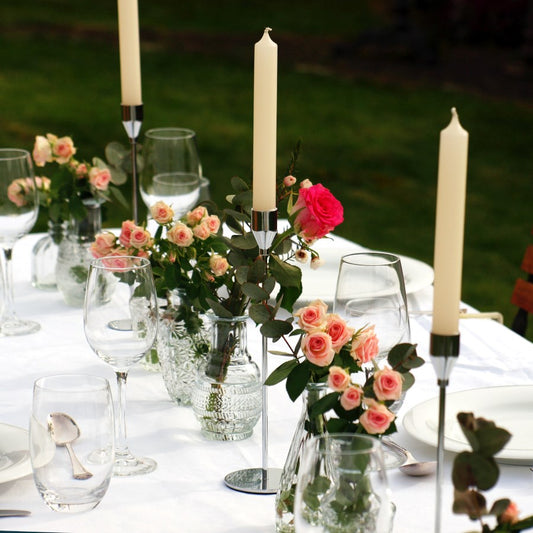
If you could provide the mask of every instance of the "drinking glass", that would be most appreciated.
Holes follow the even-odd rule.
[[[173,208],[177,220],[198,203],[200,193],[202,169],[197,150],[195,132],[189,129],[181,128],[155,128],[147,131],[142,151],[143,155],[143,167],[140,180],[140,188],[141,196],[148,209],[158,201],[163,201]]]
[[[118,387],[118,397],[114,476],[125,476],[148,473],[156,469],[156,462],[152,459],[135,457],[129,450],[126,439],[125,403],[126,397],[126,383],[129,368],[144,357],[151,349],[156,337],[158,320],[156,291],[149,261],[145,258],[126,256],[96,258],[91,264],[88,275],[84,307],[84,328],[87,341],[95,353],[115,371]]]
[[[394,507],[391,501],[380,441],[373,437],[354,434],[326,434],[312,437],[305,445],[297,479],[294,508],[296,533],[389,533],[392,529]]]
[[[343,317],[349,325],[357,330],[367,325],[374,325],[378,340],[379,352],[377,360],[383,360],[388,354],[391,348],[401,342],[410,342],[410,330],[405,285],[401,262],[398,256],[383,252],[362,252],[345,255],[341,259],[333,307],[333,311]]]
[[[31,156],[26,150],[5,148],[0,150],[0,245],[2,249],[0,256],[3,290],[3,303],[0,321],[0,335],[24,335],[40,330],[40,325],[34,321],[19,319],[15,313],[14,306],[11,259],[14,246],[17,240],[29,232],[33,227],[36,221],[38,213],[38,198]]]
[[[42,498],[51,509],[60,512],[82,512],[96,507],[107,491],[112,474],[114,458],[114,422],[112,397],[108,381],[101,377],[86,375],[57,375],[40,378],[34,383],[32,411],[30,422],[30,452],[34,481]]]

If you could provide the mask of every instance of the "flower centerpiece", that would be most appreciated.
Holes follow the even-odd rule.
[[[150,208],[157,227],[153,235],[144,226],[136,226],[126,221],[118,241],[108,234],[98,236],[92,251],[96,254],[143,254],[150,257],[159,295],[164,296],[179,288],[186,297],[190,320],[198,324],[198,317],[205,312],[211,316],[212,333],[209,353],[193,395],[193,406],[206,434],[212,438],[244,438],[249,435],[260,414],[260,382],[258,368],[250,360],[243,335],[247,315],[260,326],[262,335],[276,339],[289,332],[292,325],[276,316],[281,307],[291,312],[302,290],[301,271],[294,258],[310,257],[311,268],[320,266],[319,254],[312,249],[312,244],[334,229],[343,219],[341,204],[327,188],[304,179],[298,187],[292,172],[296,158],[294,154],[288,175],[277,183],[278,210],[287,214],[289,226],[275,238],[268,258],[262,257],[251,229],[252,190],[245,181],[237,177],[231,179],[233,194],[227,197],[230,206],[220,211],[212,204],[202,205],[188,213],[181,220],[175,221],[170,207],[160,202]],[[243,399],[253,397],[253,406],[241,409],[241,415],[235,415],[235,405]],[[238,371],[246,367],[250,373]],[[241,423],[240,416],[249,418]]]
[[[48,218],[48,235],[36,244],[33,252],[32,269],[32,280],[35,287],[46,289],[56,288],[56,265],[59,270],[58,285],[68,304],[80,306],[87,273],[87,267],[90,256],[87,252],[87,247],[101,227],[100,204],[115,199],[123,205],[127,204],[118,186],[125,181],[125,175],[112,169],[100,158],[94,157],[91,162],[76,159],[77,149],[71,137],[60,137],[50,133],[36,136],[32,154],[36,167],[42,167],[45,174],[36,178],[41,208],[46,211]],[[59,250],[59,245],[64,242],[62,254]],[[63,239],[66,233],[69,238]]]
[[[292,346],[286,335],[283,339],[289,351],[272,351],[276,354],[290,358],[271,373],[266,381],[266,385],[274,385],[285,380],[289,397],[294,401],[305,392],[305,401],[302,419],[293,438],[284,468],[276,501],[276,526],[278,532],[294,531],[293,515],[294,493],[303,445],[310,435],[326,433],[358,433],[380,437],[396,431],[394,410],[393,406],[414,383],[414,377],[410,370],[422,365],[424,361],[416,355],[416,346],[408,343],[399,344],[392,348],[388,355],[386,364],[379,367],[376,360],[379,350],[379,340],[371,324],[356,331],[347,324],[345,320],[335,313],[328,313],[328,306],[319,299],[295,312],[296,325],[289,336],[298,338]]]

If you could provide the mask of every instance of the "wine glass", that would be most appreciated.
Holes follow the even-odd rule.
[[[147,131],[142,151],[143,155],[143,168],[141,173],[140,186],[141,196],[148,209],[158,201],[163,201],[173,208],[176,220],[197,204],[199,199],[202,169],[197,150],[195,132],[189,129],[181,128],[155,128]]]
[[[130,367],[142,359],[151,348],[156,337],[158,320],[156,291],[149,261],[145,258],[126,256],[109,256],[93,260],[89,269],[84,306],[84,331],[89,344],[95,353],[115,371],[118,387],[118,401],[114,476],[125,476],[148,473],[156,469],[156,462],[149,458],[137,458],[129,451],[126,439],[125,407],[127,374]]]
[[[5,148],[0,150],[0,227],[1,265],[3,288],[3,305],[0,320],[0,334],[5,335],[23,335],[35,332],[40,329],[40,325],[34,321],[19,319],[15,313],[13,292],[11,259],[13,248],[17,240],[29,232],[35,224],[38,214],[38,196],[31,157],[28,151],[20,149]]]
[[[294,506],[295,524],[295,533],[326,533],[332,531],[343,533],[391,533],[394,513],[394,506],[391,501],[381,444],[376,438],[357,434],[324,434],[310,439],[305,445],[297,478]]]
[[[388,354],[392,347],[401,342],[410,342],[410,329],[407,304],[407,298],[403,273],[399,257],[393,254],[382,252],[362,252],[345,255],[341,259],[333,307],[333,311],[343,317],[349,325],[357,330],[367,325],[374,325],[378,340],[379,352],[377,360],[383,360]]]

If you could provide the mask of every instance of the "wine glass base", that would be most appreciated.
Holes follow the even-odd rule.
[[[121,477],[147,474],[153,471],[157,468],[157,463],[152,459],[144,457],[135,457],[129,451],[125,454],[117,454],[116,457],[113,469],[113,476],[117,477]]]
[[[0,335],[7,336],[14,336],[31,334],[39,331],[41,327],[39,323],[29,320],[11,319],[6,321],[5,321],[0,324]]]

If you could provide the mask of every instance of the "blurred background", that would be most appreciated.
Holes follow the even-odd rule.
[[[463,126],[470,133],[463,286],[463,299],[483,311],[501,311],[508,326],[517,310],[509,302],[516,277],[526,277],[519,267],[526,247],[532,242],[533,126],[533,0],[292,0],[247,0],[197,0],[183,3],[172,0],[139,0],[144,121],[141,134],[152,127],[179,126],[196,130],[204,174],[210,179],[212,198],[222,207],[231,175],[251,179],[252,147],[253,46],[268,25],[279,52],[278,127],[278,174],[285,175],[292,149],[300,139],[302,146],[296,176],[322,182],[344,203],[345,220],[336,233],[369,247],[408,255],[432,264],[439,133],[449,123],[451,107],[456,106]],[[103,155],[109,141],[128,143],[121,121],[119,62],[116,1],[106,0],[73,3],[67,0],[3,2],[0,7],[0,146],[32,149],[35,136],[50,133],[73,136],[81,160]],[[104,211],[104,226],[115,226],[132,215],[114,206]],[[43,231],[46,221],[40,220],[34,231]]]

